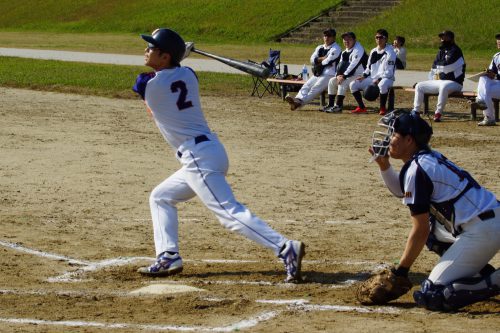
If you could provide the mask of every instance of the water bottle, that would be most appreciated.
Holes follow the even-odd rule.
[[[302,70],[302,79],[304,80],[308,80],[308,70],[306,65],[304,63]]]

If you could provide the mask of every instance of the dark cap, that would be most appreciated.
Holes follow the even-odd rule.
[[[356,36],[354,32],[347,32],[343,33],[341,37],[344,39],[346,37],[351,37],[352,39],[356,39]]]
[[[500,33],[499,33],[495,35],[495,38],[498,40],[500,40]]]
[[[438,34],[439,37],[447,36],[448,37],[451,39],[454,39],[455,36],[453,32],[448,30],[445,30]]]
[[[433,133],[432,127],[423,119],[420,116],[417,112],[412,112],[410,113],[404,113],[397,117],[394,123],[394,132],[404,135],[410,135],[414,137],[415,141],[419,148],[424,149],[428,149],[428,144],[430,140]]]
[[[324,29],[323,34],[324,36],[333,37],[337,36],[336,35],[336,30],[332,28],[330,28],[325,30]]]
[[[388,30],[383,29],[379,29],[378,31],[377,29],[377,33],[383,36],[387,39],[389,35],[387,31]]]
[[[166,28],[159,28],[154,31],[151,35],[146,35],[142,34],[141,38],[148,42],[148,47],[155,47],[170,54],[174,63],[180,63],[185,52],[185,43],[181,36],[176,32],[170,29]]]

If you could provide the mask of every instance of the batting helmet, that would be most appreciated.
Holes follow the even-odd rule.
[[[155,47],[161,50],[170,54],[172,59],[172,64],[178,65],[182,59],[185,53],[186,48],[185,43],[181,36],[173,30],[165,28],[159,28],[154,31],[151,35],[141,35],[142,39],[148,42],[148,47]]]
[[[374,84],[372,84],[365,88],[363,94],[364,98],[369,101],[373,101],[377,99],[379,95],[380,91],[378,85]]]

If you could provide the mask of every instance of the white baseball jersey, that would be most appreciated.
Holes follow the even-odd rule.
[[[323,69],[322,75],[336,76],[337,65],[340,58],[340,55],[342,51],[339,45],[335,42],[330,45],[318,45],[315,50],[311,56],[310,61],[313,66],[315,63],[315,59],[323,55],[320,55],[326,51],[326,58],[322,61],[322,65],[325,66]]]
[[[373,79],[386,79],[395,80],[395,73],[396,53],[391,45],[386,45],[385,49],[379,50],[378,47],[371,50],[368,60],[367,67],[364,72],[363,77],[370,77]]]
[[[482,213],[500,206],[494,194],[482,187],[465,171],[458,167],[437,151],[419,153],[411,160],[405,164],[400,173],[400,185],[404,196],[403,203],[409,206],[413,214],[428,212],[435,215],[431,210],[431,206],[437,210],[437,214],[441,214],[454,225],[454,230],[460,230],[460,225],[468,222]]]
[[[161,133],[169,144],[176,150],[184,142],[190,138],[205,134],[209,134],[210,130],[207,123],[201,108],[199,95],[198,80],[194,72],[189,67],[176,67],[171,69],[165,69],[156,73],[156,76],[148,82],[145,97],[146,104],[151,110],[156,123]]]
[[[339,65],[340,68],[337,69],[338,75],[341,74],[345,76],[346,78],[352,76],[357,72],[359,66],[364,70],[366,65],[367,56],[364,49],[360,43],[356,41],[351,49],[346,49],[342,52],[341,57],[341,61]]]

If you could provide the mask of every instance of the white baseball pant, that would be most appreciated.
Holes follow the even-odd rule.
[[[446,285],[458,279],[471,277],[478,273],[496,254],[500,249],[500,208],[495,208],[495,217],[487,220],[482,220],[477,217],[466,223],[461,225],[463,232],[457,238],[453,245],[445,252],[431,272],[428,278],[435,284]]]
[[[369,86],[373,84],[373,79],[370,77],[368,77],[362,80],[355,80],[351,82],[350,87],[351,92],[362,91]],[[385,78],[378,83],[379,91],[380,89],[380,94],[387,94],[390,88],[393,86],[394,80],[393,80]]]
[[[424,101],[424,94],[438,94],[438,99],[436,109],[436,113],[442,113],[446,104],[449,94],[462,91],[462,85],[454,81],[448,80],[430,80],[424,81],[418,83],[415,87],[414,106],[414,110],[419,111],[421,106]]]
[[[264,221],[254,215],[243,205],[236,200],[228,183],[225,178],[229,165],[227,153],[215,134],[205,135],[210,140],[196,144],[194,139],[188,140],[179,147],[177,154],[177,158],[182,165],[180,169],[157,186],[152,192],[149,200],[152,217],[154,232],[155,251],[157,256],[166,251],[179,252],[178,243],[178,217],[176,205],[181,202],[187,201],[197,195],[206,207],[213,212],[223,226],[244,236],[272,250],[277,255],[287,239],[267,225]]]
[[[327,88],[329,80],[333,77],[328,75],[327,75],[323,75],[318,77],[314,76],[307,80],[298,93],[297,92],[296,98],[301,100],[303,105],[310,103],[313,99],[323,92]]]
[[[338,95],[345,96],[346,93],[349,86],[352,81],[361,76],[362,76],[364,70],[363,70],[362,66],[359,66],[353,75],[347,78],[340,84],[339,84],[337,79],[336,77],[332,77],[329,82],[328,85],[328,94],[331,95]]]
[[[483,112],[484,116],[491,120],[495,120],[494,107],[492,99],[495,98],[500,98],[500,80],[493,80],[486,76],[481,76],[479,80],[477,90],[479,99],[485,102],[487,108]]]

